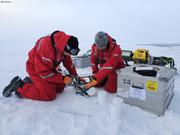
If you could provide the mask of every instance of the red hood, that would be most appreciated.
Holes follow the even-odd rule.
[[[110,50],[110,48],[111,50],[114,44],[112,43],[114,42],[112,37],[106,33],[108,36],[109,43],[109,47],[106,49],[104,50],[106,51]]]
[[[68,35],[63,32],[59,32],[54,35],[54,39],[57,49],[61,52],[63,52],[65,47],[66,46],[68,41],[71,36],[72,35]]]
[[[113,44],[113,39],[110,35],[106,34],[108,35],[108,41],[109,39],[110,48]]]

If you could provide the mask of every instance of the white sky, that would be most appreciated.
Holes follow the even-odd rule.
[[[69,34],[72,34],[78,37],[82,46],[86,46],[92,43],[94,38],[95,33],[101,30],[107,32],[111,35],[120,43],[145,43],[154,42],[159,43],[180,42],[180,1],[178,0],[97,0],[86,1],[82,0],[71,1],[69,0],[28,0],[11,0],[11,3],[0,3],[0,43],[7,43],[11,42],[15,43],[24,42],[30,42],[34,43],[38,38],[44,35],[48,34],[57,29],[62,30]]]

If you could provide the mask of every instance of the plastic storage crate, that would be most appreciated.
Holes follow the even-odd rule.
[[[117,95],[123,98],[124,102],[129,104],[132,105],[137,106],[143,109],[154,113],[158,115],[163,115],[168,107],[170,103],[174,93],[174,85],[176,70],[172,68],[167,68],[162,66],[158,66],[141,64],[139,65],[134,65],[118,70],[117,69],[118,78],[118,82]],[[134,69],[140,67],[151,68],[156,72],[156,76],[150,76],[139,74],[138,72],[134,71]]]

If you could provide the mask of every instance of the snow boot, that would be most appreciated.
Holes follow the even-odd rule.
[[[31,81],[30,77],[27,76],[22,80],[24,84],[27,83],[32,83],[32,79]],[[23,98],[19,92],[15,91],[16,96],[19,98]]]
[[[32,79],[31,81],[30,77],[26,76],[23,80],[24,83],[32,83]]]
[[[8,97],[14,92],[18,93],[17,92],[17,90],[19,87],[23,87],[24,83],[19,76],[14,77],[12,80],[11,80],[9,85],[5,87],[2,93],[2,94],[4,97]]]

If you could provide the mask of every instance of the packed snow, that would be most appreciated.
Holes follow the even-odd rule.
[[[180,63],[179,56],[180,58],[179,52],[180,46],[170,47],[172,46],[163,47],[149,46],[127,45],[122,44],[120,48],[127,49],[144,48],[149,49],[152,55],[157,56],[165,55],[174,58],[175,60],[178,71],[176,78],[174,92],[175,93],[171,103],[164,116],[159,116],[143,110],[137,107],[128,105],[124,103],[120,104],[121,108],[119,119],[113,119],[111,115],[112,111],[113,100],[117,98],[117,94],[107,94],[106,101],[107,102],[99,103],[97,95],[88,98],[76,95],[74,89],[70,86],[66,87],[64,92],[57,96],[56,100],[49,102],[36,101],[25,99],[19,99],[14,95],[8,98],[0,96],[0,121],[1,119],[0,128],[0,135],[15,135],[13,134],[21,135],[60,135],[121,135],[130,135],[134,134],[147,135],[180,135],[180,130],[179,126],[180,122],[180,110],[179,106],[180,100],[180,93],[178,84],[180,83],[179,68]],[[25,67],[25,62],[27,58],[27,52],[33,46],[29,44],[22,46],[18,44],[13,44],[13,45],[2,48],[3,49],[0,55],[1,61],[3,63],[0,67],[1,84],[0,88],[2,93],[3,88],[9,83],[10,79],[16,75],[20,75],[22,78],[26,76]],[[79,75],[91,74],[91,67],[82,69],[78,69],[77,68]],[[104,91],[103,88],[94,88],[98,91]]]

